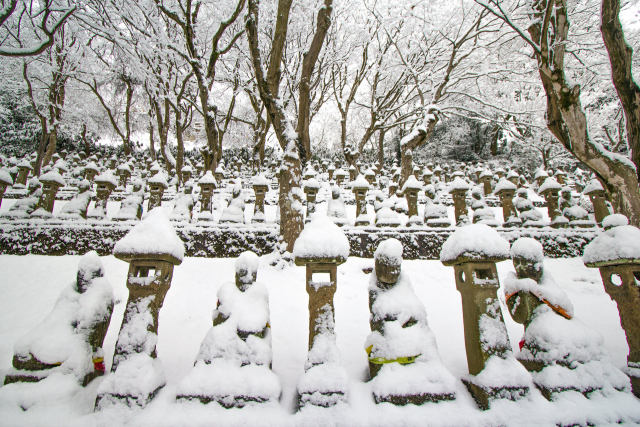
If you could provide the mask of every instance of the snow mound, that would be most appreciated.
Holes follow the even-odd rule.
[[[115,177],[111,171],[107,171],[95,177],[94,181],[97,183],[106,183],[110,184],[114,187],[117,187],[118,182],[116,177]]]
[[[627,217],[621,214],[613,214],[607,216],[603,219],[602,223],[604,230],[607,230],[614,227],[630,225]]]
[[[116,244],[114,248],[114,255],[120,259],[129,260],[136,257],[144,255],[164,256],[169,258],[171,263],[180,264],[184,256],[184,244],[177,235],[166,214],[162,208],[155,208],[148,214],[146,218],[132,229],[121,239]]]
[[[349,255],[350,248],[348,240],[343,231],[329,218],[325,216],[316,215],[312,221],[306,225],[302,232],[294,244],[293,252],[294,258],[320,258],[345,260]]]
[[[0,170],[0,183],[3,183],[9,186],[13,185],[13,180],[8,170],[4,168]]]
[[[484,260],[495,261],[500,261],[509,258],[509,243],[503,238],[492,228],[484,224],[473,224],[458,229],[446,240],[442,247],[440,254],[440,261],[447,265],[452,265],[459,262]]]

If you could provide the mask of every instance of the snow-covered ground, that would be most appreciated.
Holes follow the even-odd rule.
[[[335,297],[337,343],[350,380],[348,404],[328,409],[306,409],[296,413],[295,385],[303,372],[307,344],[308,322],[307,299],[304,283],[305,268],[292,266],[280,271],[268,265],[268,260],[262,257],[257,279],[266,285],[269,290],[273,344],[273,370],[281,381],[283,394],[279,404],[227,410],[215,404],[175,403],[175,391],[178,383],[191,369],[201,342],[211,325],[211,311],[215,308],[217,291],[223,282],[233,280],[233,259],[186,258],[175,270],[173,282],[160,313],[158,355],[165,369],[168,384],[145,410],[111,410],[94,414],[93,406],[100,378],[84,389],[56,376],[37,384],[17,384],[0,387],[0,425],[168,425],[380,425],[496,425],[613,424],[620,420],[629,423],[640,423],[640,401],[629,394],[606,399],[596,395],[588,400],[579,394],[566,392],[551,404],[536,391],[520,402],[496,401],[486,413],[478,410],[462,383],[458,381],[457,400],[450,402],[401,407],[373,402],[369,383],[365,382],[367,359],[363,346],[369,331],[367,289],[369,277],[361,268],[374,265],[371,259],[351,258],[338,269],[338,288]],[[79,257],[16,256],[2,255],[0,261],[0,380],[11,363],[14,342],[38,323],[48,314],[62,288],[74,280]],[[418,297],[425,306],[444,364],[458,378],[467,373],[463,335],[460,296],[455,287],[452,268],[443,266],[439,261],[404,261],[403,269],[409,274]],[[576,317],[604,336],[605,347],[616,366],[624,367],[628,349],[615,304],[604,292],[598,270],[586,268],[580,259],[546,259],[546,266],[574,303]],[[102,258],[107,277],[113,286],[117,302],[105,343],[105,358],[108,372],[127,297],[125,282],[128,264],[111,256]],[[522,326],[513,322],[503,308],[512,345],[516,346],[522,334]],[[508,260],[497,265],[501,280],[514,268]]]

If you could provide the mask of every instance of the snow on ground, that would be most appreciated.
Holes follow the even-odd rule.
[[[262,257],[257,279],[269,290],[273,347],[273,370],[281,381],[283,392],[280,404],[227,410],[215,404],[175,403],[176,386],[191,370],[201,342],[211,325],[211,312],[215,308],[217,291],[223,282],[234,280],[234,259],[187,258],[175,268],[172,286],[160,311],[158,353],[167,377],[167,385],[145,410],[114,410],[92,413],[99,378],[83,389],[60,378],[50,378],[46,383],[13,385],[0,388],[0,425],[142,425],[155,426],[196,425],[426,425],[552,425],[558,422],[606,424],[621,420],[640,423],[640,402],[629,394],[607,399],[595,396],[589,400],[578,394],[566,393],[553,403],[549,403],[536,391],[520,402],[498,401],[486,413],[478,410],[461,382],[457,386],[457,399],[452,402],[401,407],[373,403],[370,384],[365,382],[367,359],[363,344],[369,333],[367,291],[369,277],[361,268],[373,266],[373,259],[351,258],[338,269],[338,288],[335,298],[337,344],[350,381],[348,404],[328,409],[314,408],[296,412],[296,384],[303,372],[307,347],[308,317],[304,267],[294,266],[279,270],[272,268]],[[4,255],[0,257],[0,349],[0,381],[10,366],[14,342],[42,320],[51,309],[61,289],[74,279],[79,257],[16,256]],[[445,366],[458,378],[467,373],[463,335],[460,296],[455,288],[453,269],[435,261],[403,261],[403,270],[409,275],[419,299],[424,305]],[[573,301],[577,318],[604,335],[606,349],[617,367],[624,367],[628,350],[615,304],[605,293],[597,269],[586,269],[580,259],[546,259],[545,266]],[[116,304],[104,347],[108,373],[127,297],[126,280],[128,264],[109,256],[102,258],[107,278],[114,287]],[[516,346],[522,335],[522,326],[511,321],[503,308],[512,345]],[[513,269],[510,260],[497,264],[501,280]],[[25,412],[12,402],[17,402],[30,409]]]

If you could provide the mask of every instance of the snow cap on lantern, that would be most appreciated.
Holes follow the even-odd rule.
[[[145,259],[150,256],[154,259],[163,260],[175,265],[180,265],[184,256],[184,244],[177,235],[166,214],[161,208],[157,208],[148,213],[146,218],[132,229],[120,240],[116,244],[114,248],[114,256],[119,259],[129,262],[136,259]]]
[[[440,254],[440,261],[445,265],[450,266],[467,262],[481,261],[488,262],[498,262],[509,258],[509,243],[503,238],[492,228],[484,224],[473,224],[458,229],[448,238],[443,245]]]
[[[348,240],[340,228],[326,216],[316,215],[311,222],[307,224],[294,244],[293,253],[297,265],[303,265],[309,261],[332,260],[340,264],[346,261],[350,248]]]

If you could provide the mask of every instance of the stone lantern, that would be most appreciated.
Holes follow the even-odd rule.
[[[497,293],[500,286],[495,263],[509,258],[509,243],[494,230],[483,224],[474,224],[457,229],[443,244],[440,256],[441,262],[445,265],[454,267],[456,286],[461,295],[465,345],[468,367],[470,376],[462,380],[480,408],[485,410],[489,408],[489,401],[493,398],[505,398],[516,400],[526,395],[529,389],[530,377],[526,370],[513,356]],[[495,372],[501,372],[501,377],[509,377],[509,384],[503,384],[499,378],[495,378]]]
[[[328,175],[329,180],[332,180],[335,171],[335,167],[332,163],[331,165],[329,165],[327,169]]]
[[[307,202],[306,205],[306,222],[310,221],[312,216],[315,212],[316,208],[316,197],[318,192],[320,188],[320,183],[314,178],[310,178],[304,182],[304,192],[306,195]]]
[[[119,183],[120,187],[125,188],[126,188],[129,179],[131,175],[131,169],[130,164],[126,163],[117,167],[117,173],[119,177]]]
[[[95,181],[97,185],[96,190],[96,200],[94,209],[89,213],[89,217],[101,219],[106,218],[108,200],[112,192],[116,188],[117,184],[116,179],[110,171],[109,171],[95,177]]]
[[[353,165],[352,164],[349,168],[349,179],[350,181],[354,181],[356,178],[358,174],[358,169]]]
[[[606,203],[606,194],[600,182],[596,179],[594,179],[586,186],[584,190],[584,194],[588,196],[592,203],[594,209],[594,213],[595,219],[598,225],[602,227],[602,221],[606,216],[610,215],[609,209]]]
[[[549,177],[547,172],[543,169],[538,169],[535,174],[534,178],[538,186],[540,187],[548,177]]]
[[[456,225],[460,226],[468,221],[468,215],[466,203],[466,196],[469,186],[465,181],[458,177],[450,184],[449,194],[450,193],[453,200]]]
[[[362,175],[358,175],[352,184],[352,190],[354,194],[355,198],[356,208],[356,214],[355,225],[358,226],[364,225],[365,226],[370,225],[370,222],[367,216],[366,195],[370,187],[369,183],[367,181]]]
[[[364,176],[367,181],[371,187],[372,186],[375,185],[376,173],[373,169],[374,168],[370,168],[365,171],[365,175]]]
[[[482,181],[484,194],[486,197],[492,193],[492,189],[491,182],[493,176],[491,172],[490,171],[485,169],[480,175],[479,179],[481,183]]]
[[[216,180],[210,170],[206,170],[208,171],[202,176],[198,182],[201,190],[200,193],[200,214],[198,217],[199,220],[212,220],[212,200],[213,192],[217,185]],[[257,202],[257,196],[256,199]]]
[[[129,294],[122,323],[115,348],[111,372],[99,387],[96,400],[96,409],[121,404],[144,407],[166,383],[162,367],[156,360],[156,348],[159,312],[171,284],[174,266],[180,264],[184,255],[184,244],[177,235],[163,211],[159,209],[149,213],[146,218],[127,233],[114,247],[114,256],[129,263],[127,282]],[[136,384],[133,393],[130,388],[123,384]]]
[[[347,175],[347,173],[342,169],[338,169],[335,173],[336,180],[336,184],[339,186],[342,184],[345,179]]]
[[[512,227],[521,225],[522,221],[518,217],[517,212],[513,204],[513,199],[517,188],[514,183],[505,179],[501,179],[496,186],[495,193],[500,199],[502,206],[504,223],[503,224],[504,227]]]
[[[161,170],[161,168],[158,162],[157,161],[153,161],[150,166],[149,171],[151,177],[156,176]]]
[[[309,296],[309,329],[308,352],[304,373],[297,386],[300,406],[310,405],[328,407],[346,401],[347,377],[344,368],[339,364],[334,325],[334,304],[333,299],[337,286],[337,266],[345,262],[349,254],[349,243],[343,232],[328,217],[316,216],[303,230],[294,245],[293,252],[296,265],[306,267],[306,289]]]
[[[640,398],[640,293],[639,289],[640,277],[640,230],[628,224],[627,218],[619,214],[607,216],[603,221],[604,231],[595,238],[584,250],[583,261],[587,267],[599,268],[600,273],[606,293],[615,301],[619,312],[621,325],[625,333],[629,349],[626,374],[630,377],[634,395]]]
[[[520,175],[513,169],[509,171],[507,175],[507,180],[517,186],[519,185]]]
[[[0,169],[0,207],[1,205],[2,199],[7,187],[13,185],[13,179],[12,179],[10,174],[9,173],[6,169]]]
[[[555,178],[560,185],[565,185],[566,183],[566,176],[565,172],[561,170],[557,170],[555,174],[554,175]]]
[[[539,188],[539,193],[545,198],[548,212],[552,227],[559,227],[563,225],[561,221],[558,221],[561,215],[559,209],[559,192],[562,187],[554,178],[546,178],[543,184]]]
[[[225,176],[225,172],[226,173],[222,165],[218,165],[218,166],[215,171],[214,174],[216,181],[221,183]]]
[[[17,165],[18,172],[15,180],[15,184],[25,186],[27,182],[27,178],[31,170],[33,169],[31,165],[27,160],[24,160]]]
[[[389,183],[389,191],[388,196],[391,197],[395,195],[397,191],[398,187],[398,183],[397,181],[393,181]]]
[[[425,168],[423,171],[423,177],[422,175],[424,185],[430,185],[431,183],[433,173],[429,168]]]
[[[43,209],[51,213],[53,212],[53,208],[57,191],[66,184],[60,174],[54,171],[49,172],[41,175],[39,179],[42,185],[42,195],[40,199],[38,207]]]
[[[99,170],[95,162],[91,161],[85,166],[84,171],[84,178],[88,180],[91,183],[95,182],[94,181],[95,176],[99,173]]]
[[[114,156],[112,156],[109,161],[109,165],[108,163],[109,169],[115,169],[118,161],[116,157]]]
[[[269,181],[264,175],[260,174],[254,178],[252,183],[255,195],[254,212],[253,211],[252,223],[262,223],[266,222],[265,215],[264,206],[265,196],[268,190],[269,186]]]
[[[191,166],[187,165],[183,167],[181,171],[182,177],[182,182],[188,182],[191,178],[193,174],[193,170]]]
[[[498,180],[503,179],[501,178],[505,177],[505,173],[504,169],[501,168],[497,168],[495,171],[495,173],[497,177]]]
[[[162,199],[164,192],[168,187],[168,184],[166,178],[163,173],[157,173],[150,178],[147,183],[148,183],[150,194],[148,205],[148,211],[151,211],[152,209],[161,205]]]
[[[407,226],[414,225],[422,225],[422,220],[418,214],[418,194],[422,189],[422,185],[418,181],[414,175],[410,175],[404,185],[402,191],[405,196],[407,201],[408,211],[408,219]]]

